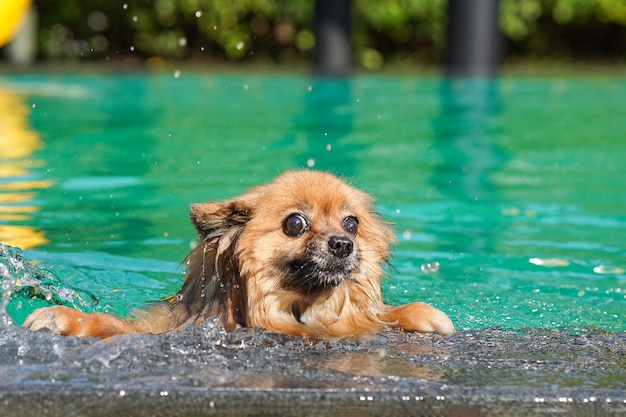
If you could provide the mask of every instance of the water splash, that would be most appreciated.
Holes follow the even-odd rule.
[[[440,263],[435,261],[431,262],[429,262],[421,265],[420,267],[421,271],[425,274],[433,274],[439,272],[440,268]]]
[[[74,289],[64,283],[50,271],[39,268],[26,260],[21,249],[0,243],[0,283],[2,291],[0,301],[0,325],[6,327],[21,321],[34,309],[50,305],[64,305],[83,310],[92,310],[98,303],[98,299],[92,294],[87,291]]]

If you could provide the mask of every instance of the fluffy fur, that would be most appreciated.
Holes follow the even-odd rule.
[[[123,333],[164,333],[188,324],[197,324],[208,318],[219,317],[229,331],[240,326],[263,327],[272,331],[295,335],[327,338],[356,336],[378,332],[387,327],[397,327],[407,330],[448,334],[454,331],[451,321],[444,313],[423,303],[412,303],[396,307],[383,304],[381,290],[382,267],[388,260],[390,243],[394,241],[394,233],[374,210],[371,197],[330,174],[316,171],[303,170],[285,173],[270,183],[256,187],[239,197],[226,201],[195,204],[191,206],[190,215],[200,237],[200,243],[187,257],[188,268],[185,282],[179,292],[141,313],[133,321],[99,313],[87,314],[62,306],[38,309],[28,317],[24,325],[33,330],[46,328],[65,335],[106,337]]]

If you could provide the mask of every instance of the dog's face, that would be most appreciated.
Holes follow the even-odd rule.
[[[284,174],[271,183],[255,188],[238,198],[221,203],[203,203],[192,206],[191,217],[202,238],[210,238],[217,228],[239,228],[235,251],[238,261],[241,275],[246,277],[248,291],[254,290],[269,293],[285,292],[292,293],[294,297],[316,297],[342,285],[371,285],[372,279],[378,284],[382,272],[381,266],[387,259],[389,252],[389,243],[395,239],[390,228],[374,211],[371,198],[366,194],[352,187],[330,174],[313,171],[295,171]]]
[[[326,221],[322,223],[319,215],[314,216],[310,213],[306,214],[300,210],[289,214],[285,219],[283,225],[283,233],[290,238],[294,250],[291,256],[284,256],[286,263],[284,270],[289,272],[284,277],[283,288],[292,289],[307,294],[316,294],[338,285],[350,278],[359,265],[360,258],[359,249],[355,242],[358,235],[359,220],[356,216],[339,214],[332,216],[334,221]]]

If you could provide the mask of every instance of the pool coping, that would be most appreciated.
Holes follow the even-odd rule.
[[[394,415],[417,416],[525,416],[534,415],[601,416],[626,415],[626,394],[621,390],[564,389],[560,388],[528,389],[517,387],[437,387],[426,384],[416,387],[403,387],[396,390],[316,389],[283,388],[275,389],[241,388],[174,388],[163,392],[138,389],[122,389],[114,386],[89,387],[71,384],[52,383],[33,387],[1,387],[0,398],[4,417],[51,416],[149,416],[164,415],[173,417],[205,416],[308,415],[350,415],[371,416]]]
[[[342,415],[374,416],[385,415],[472,417],[477,416],[626,416],[626,333],[611,333],[589,329],[583,331],[486,329],[460,332],[451,337],[393,332],[364,341],[350,342],[305,341],[259,330],[242,329],[234,334],[194,326],[187,330],[166,335],[126,335],[100,341],[66,338],[46,332],[31,333],[21,329],[14,329],[20,338],[28,340],[30,351],[11,358],[7,351],[14,351],[6,337],[0,345],[0,371],[5,377],[0,380],[0,403],[3,417],[54,416],[173,416]]]

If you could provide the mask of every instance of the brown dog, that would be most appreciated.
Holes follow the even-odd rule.
[[[382,265],[388,260],[390,242],[395,241],[392,229],[374,212],[371,197],[327,173],[304,170],[285,173],[272,182],[252,189],[240,197],[222,202],[199,203],[191,206],[191,218],[202,242],[187,256],[188,267],[185,283],[177,294],[141,313],[134,320],[125,320],[101,313],[87,314],[67,307],[57,306],[35,310],[23,324],[33,330],[47,328],[64,335],[105,337],[125,333],[163,333],[191,323],[196,324],[208,318],[220,318],[228,330],[241,326],[257,326],[285,334],[327,338],[357,336],[381,331],[384,327],[398,327],[406,330],[451,334],[454,330],[451,320],[442,312],[424,303],[413,303],[396,307],[383,304],[381,291]]]

